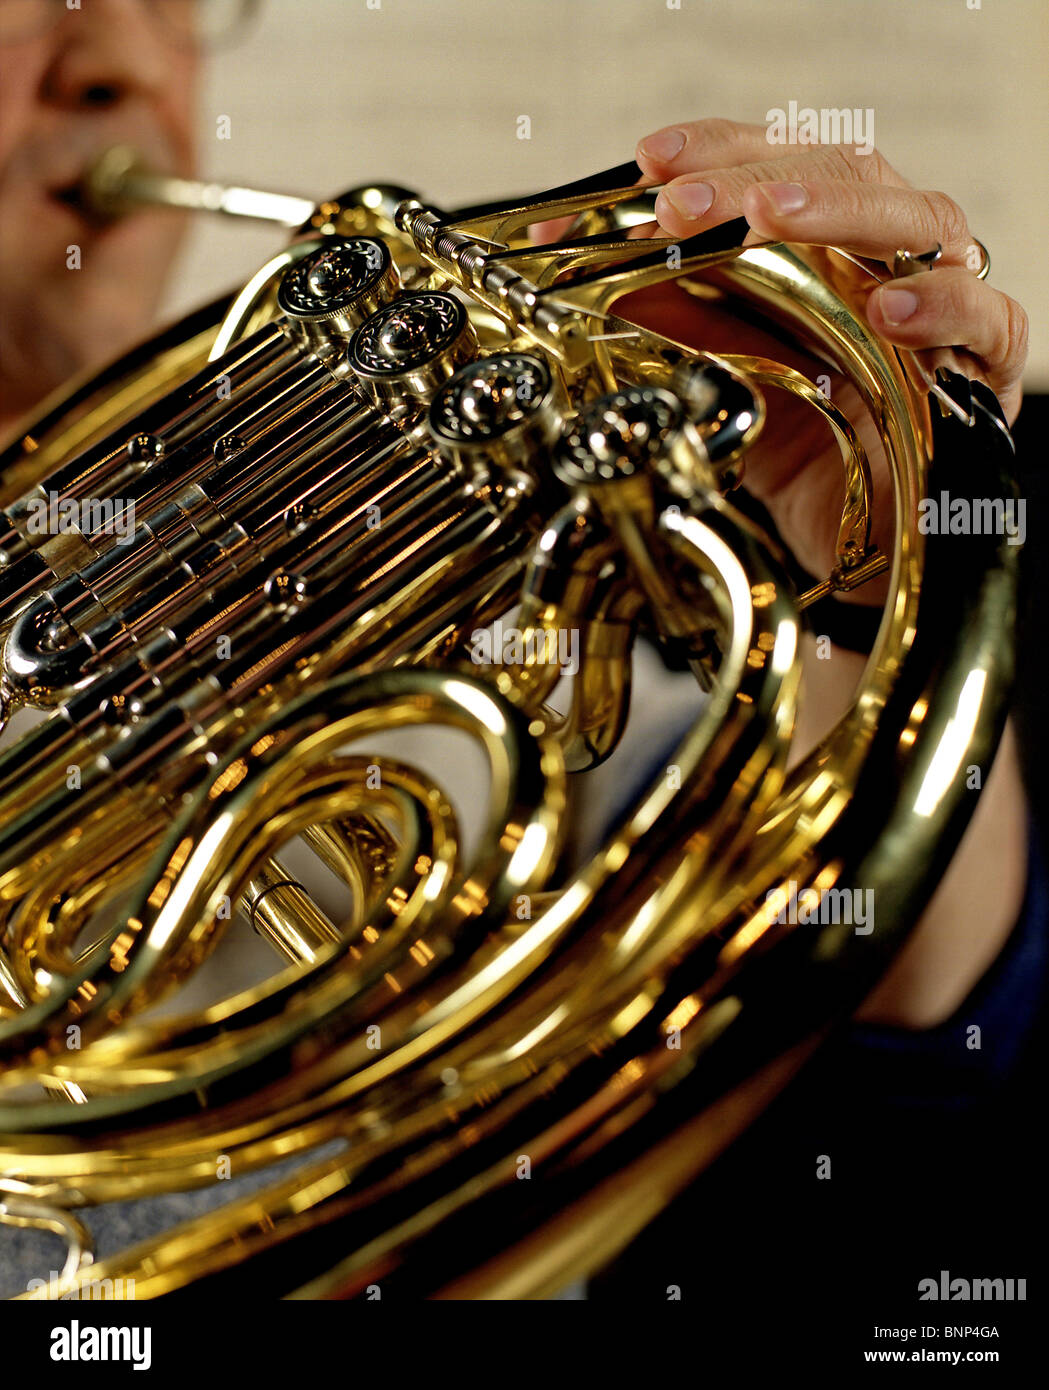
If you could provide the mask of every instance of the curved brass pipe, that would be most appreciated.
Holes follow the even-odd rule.
[[[276,1249],[280,1293],[349,1296],[378,1279],[439,1296],[534,1296],[595,1267],[726,1143],[871,983],[906,933],[971,805],[958,782],[959,740],[987,755],[1000,729],[1016,551],[974,544],[958,576],[940,540],[919,534],[916,505],[952,436],[916,396],[901,365],[789,246],[742,247],[731,225],[672,247],[622,235],[638,171],[627,167],[537,196],[447,214],[377,188],[319,205],[295,242],[225,307],[50,408],[1,459],[0,604],[14,662],[34,621],[55,649],[67,626],[81,656],[54,686],[56,709],[0,759],[0,1180],[19,1204],[64,1233],[72,1253],[62,1288],[82,1287],[84,1241],[70,1209],[214,1183],[217,1155],[245,1174],[298,1155],[300,1170],[90,1269],[92,1278],[134,1277],[139,1297],[167,1293]],[[812,596],[870,578],[871,474],[854,426],[801,376],[766,359],[716,358],[615,316],[618,297],[685,272],[706,274],[776,314],[845,374],[880,430],[896,516],[888,605],[852,711],[805,760],[786,772],[798,693],[800,610]],[[337,334],[270,323],[281,277],[314,255],[323,292],[327,249],[350,237],[382,238],[400,266],[403,299],[423,290],[467,303],[471,329],[486,352],[539,358],[551,381],[545,431],[527,432],[529,397],[506,390],[507,432],[471,454],[471,439],[497,404],[452,358],[433,374],[433,393],[461,389],[469,428],[450,452],[427,424],[428,397],[376,411]],[[726,500],[765,417],[761,385],[782,386],[824,413],[840,441],[847,485],[834,574],[799,600],[756,530]],[[688,660],[710,698],[671,762],[593,859],[564,883],[556,875],[568,804],[566,775],[615,753],[628,711],[632,641],[641,615]],[[492,783],[480,846],[468,865],[445,791],[401,762],[340,751],[348,741],[430,724],[464,730],[486,753]],[[266,983],[184,1018],[142,1016],[206,960],[234,903],[242,896],[292,963]],[[134,487],[149,531],[142,557],[163,582],[142,596],[109,541],[90,532],[37,541],[25,489],[53,486],[72,501]],[[834,924],[809,933],[778,920],[775,904],[789,881],[809,892],[876,884],[888,916],[871,943]],[[353,893],[347,922],[328,921],[273,854],[300,833]],[[515,605],[523,662],[463,663],[474,634]],[[565,662],[544,640],[552,630],[577,634],[579,660],[567,716],[548,709]],[[568,248],[523,246],[524,226],[570,211],[582,219]],[[341,401],[365,423],[360,469],[327,427]],[[139,467],[159,437],[177,499]],[[75,940],[101,914],[111,918],[100,943],[78,958]],[[650,1147],[660,1197],[644,1197],[638,1153]],[[200,585],[192,601],[164,587],[179,566]],[[227,372],[235,390],[222,412],[202,400]],[[334,1269],[322,1269],[321,1229],[348,1253]],[[574,438],[576,423],[608,392],[592,436]],[[515,1167],[524,1156],[544,1178],[522,1195]],[[194,364],[184,394],[162,390]],[[597,1199],[621,1224],[598,1229]]]
[[[691,802],[702,815],[713,777],[750,790],[756,814],[775,794],[785,760],[799,669],[796,643],[788,640],[789,603],[783,581],[774,579],[766,566],[751,575],[754,585],[779,584],[782,598],[753,611],[750,604],[750,584],[731,551],[716,533],[697,530],[695,559],[724,583],[726,612],[731,624],[722,686],[698,727],[681,749],[682,790],[654,787],[637,815],[530,928],[499,953],[516,957],[541,945],[541,960],[557,938],[586,911],[601,926],[574,940],[558,968],[517,1006],[469,1042],[441,1058],[439,1074],[456,1073],[463,1086],[488,1099],[506,1089],[509,1076],[534,1077],[542,1056],[591,1055],[601,1029],[638,1024],[637,1008],[659,965],[681,948],[678,942],[705,934],[702,914],[669,907],[693,901],[704,879],[703,862],[715,863],[737,836],[736,803],[714,812],[708,860],[691,859],[687,879],[678,874],[655,894],[647,933],[638,934],[638,915],[622,899],[622,884],[615,871],[627,847],[651,851],[669,836],[679,845],[689,826],[680,826],[681,802]],[[400,1125],[392,1117],[406,1108],[403,1084],[390,1095],[390,1146],[405,1129],[415,1132],[427,1113],[418,1111],[418,1095]],[[376,1091],[362,1091],[363,1077],[335,1087],[326,1103],[355,1094],[366,1095],[369,1116],[380,1103]],[[185,1247],[179,1240],[151,1250],[148,1259],[155,1269],[165,1253],[176,1253],[183,1269],[212,1267],[186,1261]],[[776,741],[745,735],[766,728],[762,717],[782,704],[784,713],[772,719]],[[350,1173],[342,1157],[316,1169],[317,1174]],[[486,972],[483,958],[472,960],[462,987]],[[735,751],[725,725],[726,713],[739,725]],[[713,768],[710,764],[711,743],[719,733],[722,745]],[[747,657],[757,649],[776,654],[756,665]],[[328,1202],[334,1192],[330,1182],[317,1187]],[[619,919],[618,940],[610,936],[607,923]],[[751,772],[740,781],[740,758],[750,763]],[[228,1212],[214,1223],[220,1232],[231,1219]],[[445,1114],[445,1102],[437,1100],[434,1115]],[[600,996],[614,982],[610,1001]],[[234,1205],[249,1217],[249,1203]],[[443,1085],[431,1070],[440,1097]],[[344,1112],[340,1132],[349,1133]],[[169,1271],[162,1286],[171,1288]]]

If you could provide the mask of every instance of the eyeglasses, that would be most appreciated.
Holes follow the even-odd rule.
[[[138,0],[158,26],[174,42],[204,46],[222,45],[238,37],[258,10],[261,0]],[[64,17],[89,8],[94,0],[0,0],[0,45],[21,42],[44,35]]]

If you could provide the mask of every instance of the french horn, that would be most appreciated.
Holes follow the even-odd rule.
[[[0,1222],[59,1234],[65,1268],[21,1296],[154,1296],[225,1288],[290,1297],[542,1298],[603,1267],[760,1113],[884,973],[940,878],[976,801],[966,771],[993,758],[1011,677],[1017,550],[1000,536],[924,534],[917,505],[928,494],[1012,497],[1011,439],[993,394],[949,371],[934,378],[879,340],[804,247],[744,242],[737,221],[684,241],[630,235],[652,210],[633,163],[537,195],[445,212],[394,186],[367,186],[308,209],[289,244],[244,285],[45,405],[0,462],[3,720],[39,710],[37,722],[0,746]],[[844,501],[832,570],[803,587],[778,541],[740,503],[747,461],[769,413],[788,397],[813,411],[840,446]],[[640,633],[705,691],[700,714],[669,761],[588,858],[568,855],[578,788],[619,745],[629,710],[632,651]],[[774,326],[842,376],[875,424],[896,519],[889,545],[871,538],[872,467],[855,421],[803,371],[772,358],[707,351],[631,318],[623,297],[664,284]],[[792,759],[803,635],[831,605],[848,616],[874,612],[869,655],[851,708],[812,751]],[[467,847],[454,803],[456,767],[435,778],[407,757],[367,751],[417,729],[455,729],[489,769],[477,843]],[[220,1001],[179,1012],[179,999],[231,924],[250,924],[275,950],[275,974]],[[201,1189],[214,1199],[190,1220],[94,1261],[89,1210]],[[107,172],[109,198],[218,207],[128,163]],[[349,907],[333,920],[287,847],[339,882]],[[477,660],[479,635],[512,620],[517,648]],[[879,574],[888,596],[875,610],[836,600]],[[846,907],[860,890],[877,904],[871,930],[858,930]],[[531,225],[571,217],[560,241],[529,238]],[[246,210],[295,221],[295,200]],[[784,904],[840,903],[814,921]],[[557,635],[578,639],[570,677]],[[842,274],[876,273],[842,254]]]

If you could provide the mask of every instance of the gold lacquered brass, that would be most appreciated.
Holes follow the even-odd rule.
[[[292,243],[236,294],[50,403],[0,459],[4,716],[35,706],[44,719],[0,751],[0,1222],[59,1232],[70,1251],[61,1280],[37,1296],[133,1278],[138,1299],[265,1263],[267,1288],[291,1297],[349,1296],[389,1280],[431,1297],[544,1297],[610,1258],[744,1127],[879,975],[917,916],[964,809],[963,768],[994,749],[1009,672],[1013,554],[1000,549],[954,588],[932,567],[916,518],[933,450],[930,417],[901,366],[795,247],[741,247],[729,228],[684,244],[628,238],[640,195],[629,169],[527,199],[445,215],[390,187],[364,188],[315,208]],[[844,501],[833,572],[799,596],[767,539],[733,507],[730,496],[766,418],[765,389],[805,402],[827,422],[842,454]],[[854,422],[799,370],[765,357],[707,353],[615,314],[622,295],[681,278],[770,311],[843,374],[876,424],[897,515],[891,555],[871,543],[872,469]],[[589,861],[569,865],[573,779],[615,752],[628,714],[632,644],[643,625],[686,656],[709,698],[671,763]],[[823,594],[852,589],[882,571],[890,578],[882,622],[852,709],[815,750],[788,769],[800,680],[801,611]],[[200,1187],[299,1160],[187,1223],[94,1264],[84,1207]],[[468,854],[453,806],[457,780],[366,749],[368,739],[426,726],[456,729],[485,755],[489,782],[482,830]],[[187,1014],[155,1011],[207,964],[229,921],[239,915],[275,947],[283,968],[265,982]],[[804,892],[871,887],[884,905],[873,940],[859,942],[848,925],[790,926],[774,906],[791,883]],[[29,526],[32,500],[57,492],[75,501],[132,496],[138,521],[127,552],[98,526],[43,537]],[[350,905],[340,917],[323,909],[285,850],[297,838],[342,885]],[[519,653],[481,666],[468,656],[478,633],[515,607]],[[134,163],[110,200],[187,203]],[[565,662],[549,633],[579,636],[567,713],[550,705]],[[578,222],[561,245],[532,246],[527,225],[570,213]],[[330,330],[310,338],[295,327],[331,306]],[[919,640],[919,610],[934,602],[936,631]]]

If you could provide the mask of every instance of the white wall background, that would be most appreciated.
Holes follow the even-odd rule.
[[[762,122],[768,108],[799,105],[874,108],[876,145],[913,184],[946,190],[966,208],[973,230],[992,250],[994,283],[1024,303],[1033,322],[1029,383],[1049,390],[1049,275],[1045,259],[1049,149],[1049,4],[1040,0],[952,0],[679,0],[680,10],[666,0],[266,0],[258,23],[235,48],[213,55],[201,103],[201,164],[206,175],[312,195],[327,195],[371,179],[402,183],[445,205],[549,186],[630,158],[640,135],[676,120],[718,115]],[[279,230],[210,220],[197,221],[165,309],[179,313],[241,280],[283,241]],[[531,140],[517,139],[517,116],[531,117]],[[231,139],[216,139],[217,116],[231,118]]]

